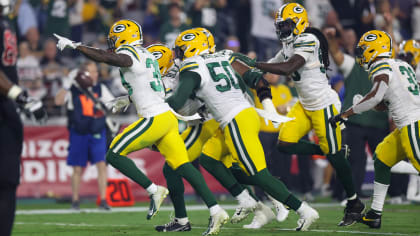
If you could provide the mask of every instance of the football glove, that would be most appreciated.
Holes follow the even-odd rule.
[[[61,51],[62,51],[66,48],[76,49],[77,47],[78,46],[82,44],[79,42],[75,42],[69,39],[58,35],[54,33],[53,35],[58,39],[57,46],[57,48]]]
[[[339,125],[340,125],[346,121],[347,121],[347,118],[343,118],[341,117],[342,113],[339,114],[330,118],[329,121],[329,122],[334,129],[337,127],[337,123],[339,123]]]
[[[36,99],[30,98],[27,96],[27,92],[26,91],[22,91],[16,98],[15,100],[21,109],[22,109],[26,116],[33,120],[42,124],[46,122],[48,118],[47,113],[41,101]]]
[[[131,103],[131,101],[128,95],[124,95],[126,96],[121,96],[114,99],[106,103],[107,107],[111,108],[112,113],[121,112],[119,111],[125,112]]]

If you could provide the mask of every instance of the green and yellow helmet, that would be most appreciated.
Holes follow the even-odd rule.
[[[277,36],[280,41],[289,41],[293,39],[293,37],[299,35],[304,32],[307,27],[309,26],[307,12],[303,6],[297,3],[289,3],[283,5],[277,12],[275,16],[275,24]]]
[[[162,44],[152,44],[146,48],[155,58],[158,62],[161,75],[164,76],[174,63],[174,58],[172,50],[166,46]]]
[[[362,35],[359,41],[355,50],[355,54],[357,63],[361,66],[367,70],[372,63],[378,58],[392,58],[393,54],[392,40],[388,33],[378,30],[371,30]]]
[[[140,46],[143,42],[143,38],[141,26],[136,22],[132,20],[119,20],[112,25],[109,32],[107,40],[109,49],[113,51],[122,45],[134,45],[139,44]]]
[[[208,40],[206,35],[201,31],[194,29],[186,30],[179,34],[175,41],[175,53],[176,57],[180,59],[181,61],[185,59],[191,57],[205,53],[209,53],[210,49]]]
[[[198,27],[193,29],[203,32],[207,37],[210,49],[209,50],[210,53],[215,53],[216,49],[216,47],[214,37],[212,33],[207,29],[202,27]]]
[[[400,49],[398,54],[399,58],[405,61],[410,64],[415,69],[420,61],[420,43],[413,39],[409,39],[411,40],[403,41],[400,45]]]

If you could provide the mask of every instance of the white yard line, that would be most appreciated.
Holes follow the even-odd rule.
[[[98,224],[87,224],[83,223],[79,224],[66,223],[50,222],[15,222],[15,225],[42,225],[53,226],[76,227],[134,227],[136,226],[124,225],[114,225],[106,224],[108,225]],[[343,233],[354,234],[377,235],[388,235],[395,236],[393,235],[404,236],[409,234],[398,233],[394,233],[388,232],[390,233],[382,232],[372,232],[344,230],[329,230],[315,229],[313,230],[309,230],[309,232],[332,233]],[[295,229],[276,228],[273,230],[284,231],[295,231]],[[245,230],[241,228],[235,228],[223,227],[222,230]],[[205,227],[194,227],[192,228],[201,229],[208,229]],[[255,231],[263,231],[266,229],[260,229]],[[271,231],[274,229],[272,228],[268,229],[267,230]]]
[[[82,209],[78,211],[70,209],[47,209],[25,210],[17,210],[16,213],[18,215],[32,215],[55,214],[69,214],[92,213],[108,213],[131,212],[146,212],[149,210],[148,207],[115,207],[110,211],[106,211],[93,208]],[[316,208],[333,207],[340,207],[339,203],[315,203],[310,205]],[[207,210],[207,207],[204,205],[190,205],[192,206],[187,206],[187,210],[193,211],[202,210]],[[159,211],[173,211],[173,206],[162,206]],[[227,210],[231,210],[235,209],[237,205],[220,205]]]

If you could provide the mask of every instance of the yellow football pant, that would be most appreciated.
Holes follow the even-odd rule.
[[[377,147],[375,151],[377,158],[389,167],[393,166],[400,161],[408,157],[413,166],[420,172],[420,150],[419,121],[415,122],[400,129],[396,129],[385,138]]]
[[[334,105],[330,105],[325,109],[313,111],[305,110],[299,101],[292,107],[292,108],[287,115],[289,117],[294,117],[295,119],[282,124],[280,128],[279,139],[281,141],[291,143],[296,143],[311,130],[314,129],[316,134],[319,139],[319,145],[324,154],[333,154],[341,150],[341,130],[339,125],[334,130],[327,120],[338,113]]]
[[[203,147],[208,140],[214,135],[219,128],[219,124],[216,120],[212,119],[201,124],[193,126],[188,127],[181,135],[184,141],[187,151],[190,163],[196,159],[201,155]]]
[[[253,175],[266,167],[266,163],[263,149],[258,136],[260,125],[259,117],[254,108],[247,108],[239,113],[223,130],[219,129],[215,134],[205,145],[203,149],[203,154],[223,162],[226,167],[230,168],[233,162],[238,162],[239,166],[249,175]]]
[[[178,122],[175,116],[169,111],[153,117],[147,118],[141,118],[124,129],[122,133],[118,134],[113,140],[110,146],[111,151],[120,155],[125,156],[130,153],[155,144],[160,152],[165,158],[170,167],[175,170],[180,166],[188,162],[188,155],[183,140],[179,134],[178,129]]]

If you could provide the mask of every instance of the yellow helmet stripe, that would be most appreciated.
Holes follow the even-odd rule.
[[[231,65],[234,60],[235,60],[235,56],[231,56],[230,60],[229,58],[229,62]]]
[[[138,54],[134,48],[132,46],[128,45],[125,45],[121,46],[121,47],[117,49],[117,52],[124,50],[131,52],[135,58],[139,61],[140,61],[140,58]]]
[[[184,70],[190,68],[188,69],[193,69],[198,68],[199,65],[196,63],[191,63],[193,64],[188,64],[182,67],[179,71],[180,72],[182,72]]]

